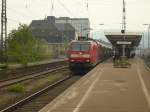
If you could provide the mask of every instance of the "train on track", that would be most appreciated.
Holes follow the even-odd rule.
[[[91,68],[98,64],[100,62],[107,58],[110,58],[108,57],[112,56],[112,49],[105,46],[106,47],[102,46],[102,45],[99,41],[88,38],[89,39],[83,40],[72,40],[74,41],[70,42],[69,47],[67,53],[69,65],[70,70],[73,71],[82,71],[80,70]]]

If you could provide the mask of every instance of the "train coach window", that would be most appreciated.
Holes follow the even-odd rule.
[[[88,42],[75,42],[73,43],[72,44],[72,51],[89,51],[89,47],[90,49],[89,44]]]

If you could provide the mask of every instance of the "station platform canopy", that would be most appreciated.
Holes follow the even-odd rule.
[[[140,40],[141,42],[142,34],[141,32],[127,32],[123,34],[120,32],[105,32],[105,35],[110,42],[113,46],[116,46],[121,43],[126,42],[125,44],[130,44],[130,47],[135,47],[139,46]]]

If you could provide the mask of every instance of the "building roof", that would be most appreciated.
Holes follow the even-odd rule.
[[[30,28],[31,30],[36,29],[42,29],[42,30],[46,29],[53,30],[57,30],[56,26],[54,25],[55,24],[47,20],[33,20],[30,25]]]
[[[87,18],[75,18],[63,17],[58,17],[60,18],[56,18],[56,20],[88,20],[89,22],[89,19]]]
[[[124,41],[131,42],[132,47],[137,46],[138,46],[140,42],[142,37],[142,33],[140,32],[127,32],[123,34],[120,32],[105,32],[105,35],[109,41],[110,41],[113,46],[116,46],[117,45],[117,41]]]
[[[71,18],[71,20],[90,20],[87,18]]]

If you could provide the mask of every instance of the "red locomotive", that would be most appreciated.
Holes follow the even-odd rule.
[[[91,39],[87,39],[89,40],[82,40],[84,41],[76,40],[72,41],[69,46],[69,48],[67,52],[69,65],[70,69],[73,71],[79,70],[81,68],[89,68],[93,67],[101,61],[105,59],[107,57],[111,55],[110,49],[105,48],[101,46],[101,45],[98,41]]]

